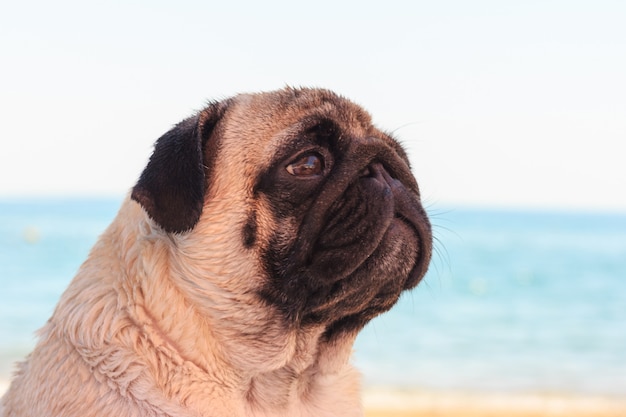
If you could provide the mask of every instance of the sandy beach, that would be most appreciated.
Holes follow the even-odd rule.
[[[491,393],[471,393],[397,390],[381,389],[367,389],[364,393],[364,403],[366,410],[366,417],[626,417],[626,399],[611,397],[546,394],[513,394]]]
[[[415,390],[397,390],[385,388],[368,388],[363,394],[366,417],[626,417],[626,399],[611,397],[589,396],[571,396],[551,394],[519,394],[442,392]],[[0,397],[8,387],[8,383],[0,381]]]

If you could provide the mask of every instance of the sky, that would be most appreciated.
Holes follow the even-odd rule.
[[[330,88],[367,108],[380,128],[394,133],[406,146],[426,204],[626,211],[626,1],[481,1],[262,1],[110,1],[35,0],[0,4],[0,197],[45,196],[122,196],[134,185],[151,152],[153,142],[170,127],[210,101],[239,93],[272,90],[288,85]]]

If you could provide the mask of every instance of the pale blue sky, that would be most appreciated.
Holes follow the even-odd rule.
[[[122,195],[133,185],[151,152],[152,143],[168,128],[211,99],[227,97],[235,93],[279,88],[287,84],[328,87],[367,107],[380,127],[393,131],[407,146],[427,203],[626,210],[626,1],[320,1],[305,3],[290,1],[237,2],[164,1],[34,1],[0,4],[0,196],[55,194]]]

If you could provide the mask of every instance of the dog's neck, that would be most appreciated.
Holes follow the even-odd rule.
[[[328,404],[328,399],[335,397],[337,392],[358,388],[358,375],[349,364],[351,348],[354,339],[351,335],[342,340],[337,339],[332,342],[326,342],[319,338],[308,340],[303,343],[311,344],[307,348],[308,352],[299,352],[283,367],[250,376],[247,384],[246,399],[252,410],[265,410],[273,408],[287,410],[294,407],[294,403],[305,403],[320,407],[319,401]],[[355,397],[348,399],[358,401],[359,393],[355,391]],[[336,401],[347,401],[345,397]]]

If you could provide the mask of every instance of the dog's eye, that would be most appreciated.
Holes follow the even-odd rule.
[[[307,154],[299,158],[288,165],[287,165],[286,169],[289,174],[300,177],[309,177],[318,176],[322,174],[324,169],[324,163],[321,156],[317,154],[313,153],[314,154]]]

